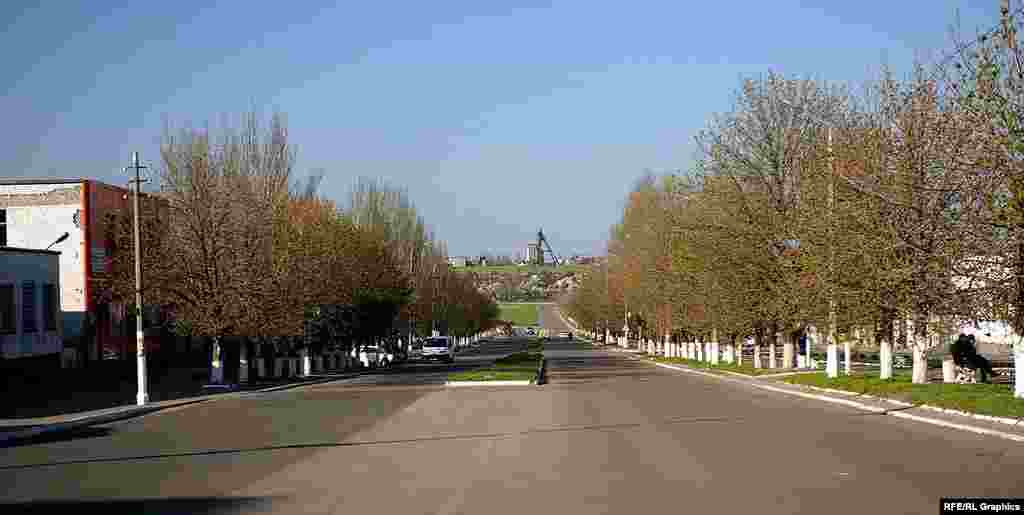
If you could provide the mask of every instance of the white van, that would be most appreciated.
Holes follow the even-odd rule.
[[[435,360],[450,363],[454,362],[455,356],[455,350],[449,337],[443,336],[424,338],[421,356],[424,361],[430,361]]]

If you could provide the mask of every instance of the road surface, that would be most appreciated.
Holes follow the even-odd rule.
[[[620,353],[557,342],[548,345],[549,385],[447,389],[439,385],[444,365],[419,366],[340,382],[205,403],[95,428],[69,439],[7,449],[0,456],[0,496],[6,502],[27,502],[0,507],[5,515],[43,506],[60,512],[97,507],[105,513],[428,513],[432,514],[615,513],[935,513],[943,496],[1024,496],[1024,446],[998,439],[929,426],[658,368]],[[506,342],[475,357],[461,355],[456,367],[508,351],[523,342]],[[40,505],[47,498],[64,504]]]

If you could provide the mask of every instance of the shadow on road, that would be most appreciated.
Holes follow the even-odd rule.
[[[113,428],[102,426],[90,426],[45,433],[41,434],[4,442],[0,442],[0,448],[4,448],[28,445],[34,445],[57,442],[76,440],[108,436],[114,432]]]
[[[273,511],[273,504],[287,499],[287,497],[195,497],[193,498],[171,498],[76,500],[44,501],[21,503],[0,503],[0,512],[8,515],[19,514],[64,514],[80,510],[86,510],[106,514],[139,514],[154,515],[250,513],[269,513]]]

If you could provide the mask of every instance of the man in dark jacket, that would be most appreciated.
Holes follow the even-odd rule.
[[[981,382],[988,382],[988,377],[997,375],[993,370],[989,361],[984,357],[977,353],[975,335],[969,335],[960,334],[957,340],[951,347],[951,351],[954,361],[957,365],[975,369],[981,371]]]

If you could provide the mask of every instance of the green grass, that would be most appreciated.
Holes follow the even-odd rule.
[[[742,365],[730,364],[722,362],[716,365],[712,365],[707,362],[683,358],[669,358],[658,356],[653,358],[656,362],[685,365],[692,368],[706,370],[711,372],[724,371],[734,372],[754,376],[776,373],[780,373],[780,370],[772,369],[756,369],[749,365]]]
[[[540,306],[535,304],[513,304],[503,303],[499,305],[499,320],[511,321],[513,325],[520,326],[536,326],[538,321]]]
[[[1010,417],[1024,417],[1024,399],[1014,398],[1011,385],[999,384],[912,384],[909,373],[898,373],[892,380],[881,380],[876,373],[872,374],[857,374],[830,379],[823,373],[789,376],[780,379],[788,383],[836,389],[895,399],[916,404],[924,404],[986,415]]]
[[[448,374],[448,381],[495,381],[518,380],[535,380],[542,355],[538,353],[528,352],[521,352],[496,360],[492,366],[473,370],[452,373]]]

